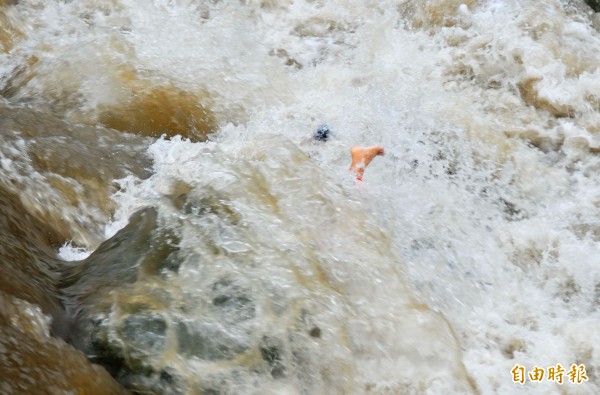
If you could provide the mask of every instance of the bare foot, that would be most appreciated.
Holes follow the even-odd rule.
[[[351,148],[351,152],[352,162],[349,170],[356,175],[356,178],[362,182],[362,177],[366,168],[376,155],[384,155],[384,150],[382,146],[376,145],[378,146],[363,147],[357,146]]]

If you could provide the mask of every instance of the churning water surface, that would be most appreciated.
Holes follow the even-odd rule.
[[[92,393],[233,394],[600,394],[600,172],[600,19],[583,0],[490,0],[300,1],[86,0],[76,1],[0,0],[0,202],[4,219],[0,223],[0,393]],[[387,153],[370,164],[363,183],[356,184],[348,173],[350,146],[382,144]],[[321,124],[333,131],[327,143],[310,139]],[[560,364],[565,370],[562,384],[553,375]],[[536,367],[545,371],[545,377],[528,376]],[[573,365],[579,377],[568,375]]]

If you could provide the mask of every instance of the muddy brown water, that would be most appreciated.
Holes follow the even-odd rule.
[[[108,219],[113,209],[109,196],[115,190],[111,180],[130,174],[146,177],[149,162],[142,153],[148,143],[147,139],[105,128],[69,124],[56,114],[3,103],[0,107],[0,136],[4,158],[0,186],[0,297],[0,349],[1,393],[61,393],[110,394],[126,393],[102,367],[90,363],[84,355],[60,338],[69,338],[69,325],[59,287],[61,272],[66,266],[56,255],[57,248],[70,239],[88,245],[98,244],[103,238],[100,221]],[[113,159],[115,155],[124,155],[132,159],[125,166]]]

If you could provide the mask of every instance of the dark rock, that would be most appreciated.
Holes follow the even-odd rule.
[[[255,317],[255,304],[250,296],[250,292],[239,285],[229,278],[224,278],[213,284],[213,290],[215,295],[212,301],[213,305],[219,308],[222,316],[229,323],[245,321]]]
[[[73,393],[95,395],[128,395],[127,391],[123,388],[101,367],[92,363],[80,352],[60,339],[50,336],[40,323],[41,311],[31,304],[0,291],[0,394],[62,394]]]
[[[246,257],[232,257],[210,250],[210,243],[181,250],[178,236],[169,226],[180,226],[181,222],[207,219],[233,227],[238,220],[236,211],[227,205],[227,199],[205,198],[182,183],[165,202],[169,217],[159,217],[157,209],[147,208],[133,215],[128,225],[103,244],[89,257],[66,270],[61,285],[74,317],[72,343],[94,360],[103,365],[125,387],[139,393],[181,394],[190,392],[209,393],[231,393],[261,376],[267,379],[310,381],[318,374],[316,361],[310,358],[322,330],[313,322],[312,309],[299,302],[294,309],[287,308],[285,295],[264,276],[256,277],[253,267]],[[271,320],[284,323],[297,322],[298,326],[292,329],[295,345],[293,350],[289,339],[266,332],[267,328],[279,328],[280,324],[270,325]],[[216,368],[192,374],[178,363],[169,364],[174,359],[181,362],[202,360],[203,366],[211,364]],[[218,260],[211,260],[211,254],[218,255]],[[257,318],[261,312],[268,312],[261,316],[261,323]]]
[[[104,243],[89,257],[77,265],[64,269],[61,285],[66,296],[71,298],[71,301],[81,304],[89,295],[97,298],[99,293],[106,292],[119,285],[130,284],[135,282],[141,273],[159,274],[163,268],[176,271],[178,265],[176,253],[177,249],[176,244],[177,238],[166,230],[157,229],[157,214],[155,209],[147,208],[133,214],[128,225]]]
[[[586,4],[587,4],[596,12],[600,12],[600,0],[585,0]]]
[[[207,360],[217,360],[230,359],[248,350],[251,345],[251,341],[250,334],[235,328],[227,328],[216,323],[200,323],[192,321],[180,321],[177,325],[177,338],[179,342],[179,353],[183,355],[196,357]]]
[[[108,338],[108,333],[110,328],[107,320],[100,319],[96,319],[87,323],[82,333],[89,333],[86,343],[80,341],[77,345],[84,350],[88,351],[87,353],[91,360],[104,366],[112,376],[117,376],[120,370],[125,364],[125,359],[123,354],[118,351],[118,347],[111,343]]]
[[[264,336],[261,342],[260,348],[261,356],[269,365],[271,373],[274,378],[285,377],[285,366],[283,363],[283,342],[279,339],[272,337],[268,336]]]
[[[133,374],[121,378],[122,383],[128,388],[133,389],[133,394],[150,394],[173,395],[182,395],[186,394],[186,387],[185,382],[181,376],[176,373],[173,369],[167,368],[162,370],[142,369],[138,369],[135,375]]]
[[[150,355],[159,355],[162,351],[165,345],[166,337],[167,324],[164,317],[160,314],[153,313],[146,315],[133,315],[124,319],[121,326],[118,331],[121,336],[132,350],[132,354],[136,354],[141,358]]]
[[[146,208],[132,215],[129,224],[100,246],[90,257],[64,270],[61,284],[64,298],[74,319],[69,342],[87,354],[93,361],[101,364],[123,384],[136,383],[137,377],[151,376],[155,382],[159,382],[158,373],[153,371],[152,360],[164,352],[169,325],[161,310],[169,306],[171,295],[159,287],[147,285],[145,280],[149,278],[160,279],[165,271],[176,271],[179,264],[177,238],[168,230],[158,226],[156,209]],[[110,316],[115,309],[125,316],[122,320]]]
[[[0,291],[33,304],[39,305],[44,313],[52,317],[52,333],[61,336],[67,336],[68,325],[64,310],[58,296],[58,290],[56,284],[57,276],[53,273],[61,265],[51,246],[60,243],[60,237],[45,223],[28,213],[18,195],[9,191],[6,187],[0,185],[0,211],[2,215],[0,219]]]

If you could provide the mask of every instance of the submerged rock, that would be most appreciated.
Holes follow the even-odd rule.
[[[220,248],[216,239],[205,240],[204,255],[192,252],[193,248],[182,249],[180,240],[154,208],[146,208],[133,215],[128,225],[104,243],[87,259],[65,270],[62,285],[70,310],[74,317],[71,342],[86,353],[92,360],[105,366],[122,384],[135,391],[156,391],[167,394],[185,393],[189,388],[218,393],[240,393],[236,386],[246,386],[256,374],[270,381],[301,374],[303,380],[313,380],[305,373],[318,371],[317,367],[307,368],[302,365],[315,363],[314,358],[299,357],[300,349],[312,350],[321,333],[312,322],[303,323],[310,314],[310,308],[283,310],[285,299],[271,278],[257,277],[259,272],[252,273],[252,267],[257,265],[246,253],[232,253]],[[222,199],[200,198],[178,193],[171,197],[170,207],[177,213],[176,222],[206,220],[213,227],[216,220],[223,226],[240,226],[239,218]],[[173,366],[175,360],[206,365],[225,363],[233,369],[198,376],[187,374]],[[222,269],[223,265],[237,267],[236,271]],[[290,351],[290,340],[295,343],[294,352]],[[277,336],[272,333],[274,327],[279,327]],[[237,258],[245,254],[245,259]]]
[[[207,360],[214,361],[226,359],[230,359],[248,350],[252,344],[251,334],[234,328],[229,328],[218,323],[211,323],[197,322],[197,320],[189,320],[177,322],[177,337],[179,345],[178,352],[183,355],[196,357]]]
[[[72,342],[93,360],[102,363],[126,387],[140,393],[178,394],[183,393],[224,394],[266,393],[341,394],[360,393],[360,389],[378,377],[395,377],[394,388],[399,392],[415,380],[415,376],[429,368],[440,377],[454,374],[461,386],[468,385],[456,340],[448,325],[426,307],[414,308],[393,260],[383,254],[389,254],[383,231],[370,225],[345,196],[337,196],[335,202],[325,194],[338,194],[317,181],[297,187],[298,175],[278,174],[298,169],[314,175],[315,170],[305,156],[284,142],[278,145],[261,141],[243,153],[254,159],[240,164],[221,153],[213,156],[209,145],[192,146],[192,158],[185,160],[184,141],[160,141],[163,145],[178,144],[177,160],[195,164],[160,179],[160,171],[149,180],[153,206],[133,214],[128,225],[100,246],[90,257],[66,271],[62,284],[74,318]],[[381,279],[394,276],[398,280],[382,288]],[[203,173],[202,181],[194,177],[197,169],[212,169]],[[265,148],[279,147],[265,159]],[[428,375],[415,381],[421,383],[430,379]]]
[[[110,239],[105,242],[87,259],[65,270],[61,284],[70,310],[75,315],[74,330],[71,341],[94,359],[108,367],[111,371],[120,370],[123,359],[128,359],[130,364],[135,364],[148,355],[160,354],[168,324],[163,316],[154,312],[157,309],[168,305],[168,296],[158,288],[138,290],[134,286],[144,283],[143,279],[147,276],[161,276],[166,271],[175,271],[177,267],[177,248],[172,244],[176,239],[167,232],[157,231],[157,215],[154,209],[144,209],[132,216],[129,224]],[[112,320],[110,316],[110,309],[117,306],[122,309],[120,319]],[[111,301],[115,290],[120,291],[119,300]],[[124,355],[125,348],[129,354]]]
[[[57,282],[58,278],[54,272],[58,268],[59,262],[51,246],[59,238],[53,229],[37,218],[29,214],[18,196],[8,191],[4,186],[0,184],[0,211],[2,215],[0,222],[0,291],[41,307],[43,313],[52,317],[51,329],[53,334],[61,336],[66,335],[67,327],[64,310],[58,296]]]
[[[120,336],[131,348],[130,357],[140,360],[149,356],[160,355],[164,350],[166,343],[166,339],[167,321],[163,315],[155,313],[149,314],[139,314],[131,315],[122,320],[120,327],[117,330]]]
[[[256,309],[255,303],[250,295],[249,290],[245,289],[228,277],[220,279],[214,283],[212,289],[215,295],[212,300],[212,304],[220,310],[222,319],[227,322],[232,323],[244,321],[251,319],[255,317]]]
[[[285,376],[286,372],[284,361],[285,346],[283,340],[269,336],[264,336],[261,341],[260,348],[261,356],[269,365],[270,372],[274,378],[277,378]]]
[[[63,394],[72,393],[96,395],[115,395],[128,393],[100,366],[90,363],[85,355],[60,339],[49,335],[47,319],[36,306],[8,295],[0,291],[0,393],[7,395],[36,394]]]
[[[600,1],[598,0],[585,0],[586,4],[587,4],[596,12],[600,12]]]
[[[28,214],[20,199],[0,185],[0,211],[2,215],[0,222],[0,393],[8,395],[76,393],[95,394],[123,394],[128,393],[102,367],[91,363],[82,353],[56,336],[67,336],[67,323],[57,287],[58,279],[56,272],[60,264],[51,246],[58,237],[52,229],[37,218]]]

